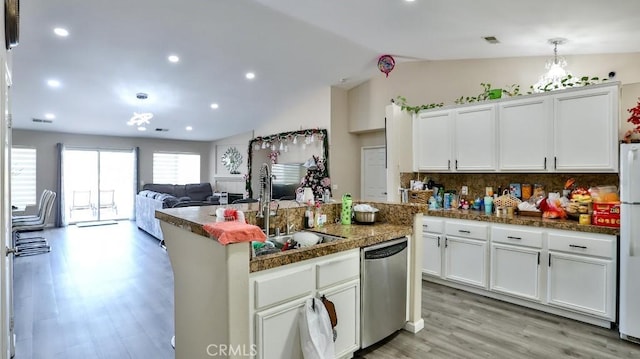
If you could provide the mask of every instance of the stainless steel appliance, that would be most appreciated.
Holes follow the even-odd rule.
[[[407,280],[407,261],[408,257],[407,238],[403,237],[376,245],[363,248],[361,254],[361,347],[365,348],[377,342],[402,328],[406,324]]]

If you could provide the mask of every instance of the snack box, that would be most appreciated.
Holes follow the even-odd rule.
[[[600,202],[598,203],[593,203],[592,224],[598,226],[603,226],[607,227],[620,228],[620,202]]]

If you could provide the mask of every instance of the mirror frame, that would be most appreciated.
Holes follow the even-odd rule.
[[[329,148],[328,131],[325,129],[305,129],[294,131],[284,132],[268,136],[261,137],[263,136],[256,137],[250,140],[248,145],[247,174],[245,180],[245,190],[247,193],[249,198],[253,198],[253,192],[251,186],[252,156],[254,144],[266,142],[270,144],[277,141],[290,140],[297,136],[308,136],[320,134],[323,139],[323,155],[324,157],[327,176],[330,177],[329,170]]]

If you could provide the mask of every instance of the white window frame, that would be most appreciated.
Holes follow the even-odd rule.
[[[23,210],[30,205],[36,206],[38,200],[37,193],[37,152],[36,148],[28,147],[12,147],[11,152],[11,199],[12,205],[18,207],[18,209]]]
[[[153,183],[174,184],[200,183],[201,163],[201,155],[196,153],[162,152],[153,152]]]

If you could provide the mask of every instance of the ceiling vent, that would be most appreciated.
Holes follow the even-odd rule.
[[[44,119],[42,119],[32,118],[32,122],[37,123],[47,123],[49,124],[53,122],[52,120]]]
[[[162,128],[156,128],[155,131],[158,132],[168,132],[169,130],[170,129]]]
[[[494,36],[487,36],[482,38],[484,39],[484,40],[491,44],[497,44],[501,42]]]

